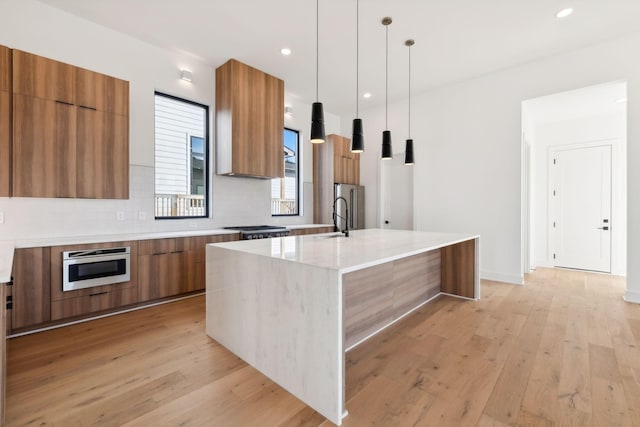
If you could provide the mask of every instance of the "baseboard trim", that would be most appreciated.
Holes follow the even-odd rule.
[[[623,298],[626,302],[637,304],[640,304],[640,291],[633,291],[627,290]]]
[[[524,285],[524,280],[523,276],[510,275],[501,273],[497,273],[484,271],[481,271],[480,275],[481,279],[502,282],[517,285]]]

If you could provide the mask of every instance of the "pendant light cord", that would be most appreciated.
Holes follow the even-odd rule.
[[[319,0],[316,0],[316,103],[319,99],[319,82],[318,84],[319,78]]]
[[[388,130],[388,44],[389,46],[388,39],[388,25],[385,26],[386,30],[386,44],[385,61],[386,65],[385,74],[385,125],[386,130]]]
[[[359,112],[359,2],[360,1],[356,0],[356,118],[358,118]]]
[[[409,139],[411,139],[411,45],[409,45],[409,62],[408,81],[409,85],[408,102],[408,123]]]

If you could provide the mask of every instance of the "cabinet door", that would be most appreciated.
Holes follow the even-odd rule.
[[[0,91],[7,92],[11,92],[11,72],[10,74],[11,66],[11,50],[4,46],[0,46]]]
[[[13,92],[15,93],[48,100],[75,104],[75,67],[67,64],[18,50],[13,50]]]
[[[70,105],[21,95],[14,95],[13,159],[13,196],[22,197],[75,197],[75,168],[68,165],[75,165],[75,142],[76,138],[75,107]]]
[[[0,197],[8,197],[10,193],[11,158],[10,157],[11,150],[10,146],[11,142],[11,136],[10,132],[11,126],[10,101],[11,96],[9,92],[1,91],[0,89]]]
[[[129,171],[128,132],[128,119],[123,116],[83,107],[78,107],[77,112],[77,159],[76,163],[77,173],[77,179],[76,183],[77,197],[86,198],[115,199],[128,199],[128,175]]]
[[[139,301],[142,302],[166,297],[182,293],[181,290],[181,281],[186,280],[185,269],[185,251],[175,251],[177,252],[138,256],[138,275]]]
[[[50,253],[49,248],[29,248],[27,249],[16,249],[14,256],[13,272],[14,282],[12,293],[13,297],[12,324],[13,330],[39,324],[50,320]]]
[[[262,119],[264,123],[265,160],[266,162],[264,175],[272,177],[284,177],[283,145],[284,115],[284,82],[270,75],[266,75],[265,80],[265,95],[264,108],[262,112]]]
[[[102,111],[126,116],[129,112],[129,93],[128,82],[106,75],[81,68],[76,68],[76,104],[80,107],[96,109]]]

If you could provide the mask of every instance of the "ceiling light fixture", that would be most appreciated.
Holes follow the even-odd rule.
[[[615,101],[617,103],[625,103],[627,102],[627,98],[620,98]]]
[[[354,153],[362,153],[364,150],[364,140],[362,119],[359,118],[359,69],[359,1],[356,0],[356,118],[353,119],[351,146],[350,150]]]
[[[384,17],[381,23],[385,26],[386,32],[386,41],[385,62],[386,66],[385,73],[385,130],[383,131],[382,150],[382,154],[381,156],[383,160],[393,159],[391,133],[388,129],[388,44],[388,27],[392,22],[392,18],[388,17]]]
[[[556,13],[556,17],[561,19],[567,17],[573,13],[573,8],[565,8]]]
[[[290,48],[285,48],[287,47],[283,48],[280,51],[282,55],[287,56],[291,55],[292,52]]]
[[[362,95],[363,97],[363,98],[367,99],[371,98],[372,94],[368,92],[366,92]]]
[[[310,137],[310,142],[315,144],[320,143],[324,143],[325,139],[325,130],[324,123],[323,104],[318,100],[319,60],[319,0],[316,0],[316,101],[312,105],[312,119]]]
[[[184,69],[182,70],[181,71],[181,79],[187,82],[192,82],[192,73],[188,70]]]
[[[405,45],[409,48],[408,73],[408,85],[409,89],[408,94],[408,139],[406,140],[405,153],[405,158],[404,165],[415,165],[413,146],[413,139],[411,139],[411,48],[415,43],[414,39],[410,39],[405,42]]]

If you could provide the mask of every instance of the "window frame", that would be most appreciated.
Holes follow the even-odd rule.
[[[210,150],[211,146],[210,135],[209,106],[198,102],[189,100],[178,96],[172,95],[156,90],[154,93],[154,205],[153,209],[154,215],[154,220],[184,220],[203,219],[211,217],[210,202],[211,183],[210,158],[211,153]],[[155,122],[156,118],[155,101],[158,96],[196,106],[201,107],[204,111],[204,141],[203,146],[204,154],[204,184],[205,188],[204,195],[204,215],[194,216],[156,216],[156,207],[155,203],[156,191],[156,164],[155,159],[156,151],[156,145]],[[190,155],[192,134],[188,133],[186,138],[187,150],[187,154]],[[191,174],[191,159],[189,159],[189,169],[187,173]],[[189,177],[189,187],[191,187],[191,177]]]
[[[296,202],[296,212],[289,214],[275,214],[271,212],[271,217],[286,217],[301,216],[301,200],[300,202],[301,189],[301,131],[285,126],[283,129],[283,150],[284,148],[284,132],[287,131],[294,132],[296,135],[296,190],[295,198]],[[280,179],[282,180],[286,178],[286,168],[284,169],[285,177],[274,179]]]

